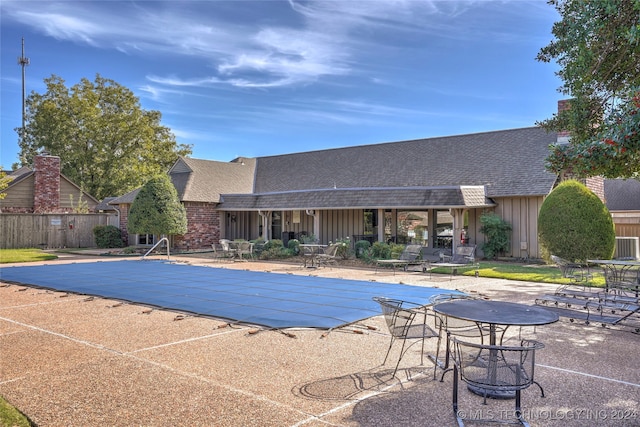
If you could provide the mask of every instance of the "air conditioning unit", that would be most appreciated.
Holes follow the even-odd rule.
[[[619,259],[627,259],[640,260],[640,237],[616,237],[616,245],[614,253],[614,258]]]

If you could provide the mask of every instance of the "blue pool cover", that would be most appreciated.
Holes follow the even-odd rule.
[[[0,271],[0,280],[68,292],[120,300],[229,320],[235,322],[275,328],[307,327],[329,329],[352,323],[381,313],[379,306],[372,299],[375,295],[405,300],[420,304],[427,304],[433,295],[443,293],[442,289],[397,284],[236,270],[156,261],[118,261],[7,267]]]

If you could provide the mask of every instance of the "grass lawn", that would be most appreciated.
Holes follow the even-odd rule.
[[[33,249],[0,249],[0,263],[15,263],[24,262],[43,261],[57,259],[56,255],[45,252],[39,249],[31,248]]]
[[[527,264],[512,262],[500,262],[484,261],[479,263],[479,277],[526,281],[533,282],[565,284],[569,284],[570,280],[562,277],[560,269],[554,266],[547,265]],[[588,285],[596,287],[604,287],[605,280],[599,269],[594,269],[592,272],[594,276]],[[468,276],[474,276],[476,271],[474,267],[458,268],[458,274],[462,274]],[[433,268],[432,273],[450,274],[450,268]]]
[[[0,398],[0,426],[5,427],[31,427],[32,425],[26,416],[12,406],[1,397]]]

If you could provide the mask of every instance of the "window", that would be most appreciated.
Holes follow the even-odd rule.
[[[155,239],[154,235],[150,234],[139,234],[138,237],[138,245],[151,245],[155,244]]]
[[[409,211],[397,210],[397,242],[405,244],[419,244],[424,246],[428,246],[429,232],[429,214],[427,210],[413,210]]]

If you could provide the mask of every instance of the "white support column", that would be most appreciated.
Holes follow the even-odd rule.
[[[313,221],[313,229],[312,234],[318,238],[319,239],[320,239],[319,228],[319,217],[315,211],[316,210],[312,210],[308,209],[306,211],[307,215],[312,216],[314,220]]]
[[[262,225],[262,233],[260,237],[262,237],[264,241],[270,240],[270,229],[269,224],[271,216],[271,211],[264,211],[258,210],[258,213],[261,219]]]
[[[453,227],[452,250],[452,254],[454,254],[457,248],[460,244],[461,235],[464,228],[464,214],[466,209],[462,208],[451,208],[450,212],[453,218]]]

